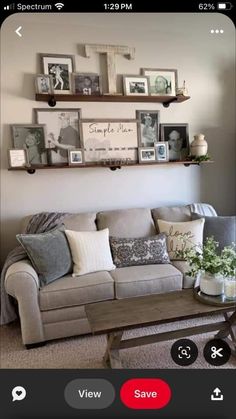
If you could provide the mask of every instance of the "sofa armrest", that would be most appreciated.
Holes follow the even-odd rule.
[[[30,344],[44,341],[44,336],[39,303],[39,288],[40,288],[38,275],[28,260],[22,260],[11,265],[6,272],[5,285],[6,292],[12,296],[17,300],[18,304],[21,326],[23,344]]]

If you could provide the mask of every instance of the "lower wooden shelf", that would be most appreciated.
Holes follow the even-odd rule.
[[[186,161],[177,161],[159,162],[141,163],[117,164],[110,164],[90,163],[78,165],[70,165],[63,163],[64,164],[46,165],[33,165],[29,167],[12,167],[7,169],[10,171],[26,171],[30,174],[36,173],[36,170],[67,169],[74,169],[97,168],[108,168],[113,171],[117,169],[121,169],[121,167],[147,166],[148,167],[153,166],[176,165],[183,165],[186,167],[193,165],[200,165],[204,164],[213,163],[210,159],[209,161],[198,162],[185,160]]]

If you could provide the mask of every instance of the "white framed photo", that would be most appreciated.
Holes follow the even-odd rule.
[[[175,69],[160,69],[142,68],[141,71],[142,74],[149,77],[150,89],[150,94],[156,96],[175,96],[176,94],[176,89],[178,84],[177,75],[177,70]]]
[[[155,148],[153,148],[143,147],[139,148],[139,162],[142,163],[149,163],[154,162],[156,161]]]
[[[84,156],[84,150],[81,148],[77,149],[71,150],[68,151],[68,161],[70,166],[82,165],[85,163]]]
[[[36,93],[41,94],[48,94],[52,95],[54,93],[53,84],[53,79],[51,75],[42,74],[38,74],[35,78],[35,83]]]
[[[155,144],[156,156],[156,160],[160,162],[165,162],[169,161],[169,157],[168,142],[159,142]]]
[[[71,76],[74,71],[75,73],[75,59],[73,55],[53,54],[40,54],[42,63],[43,73],[47,75],[51,75],[53,79],[53,85],[54,93],[61,94],[68,94],[72,93],[72,87]]]
[[[123,76],[123,80],[124,94],[130,96],[134,95],[137,96],[145,96],[149,95],[149,81],[148,77],[144,76],[130,75],[132,76]]]
[[[9,149],[8,152],[9,167],[12,168],[22,167],[26,167],[28,164],[27,152],[26,149]]]

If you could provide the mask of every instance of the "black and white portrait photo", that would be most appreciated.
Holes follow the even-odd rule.
[[[88,73],[74,73],[73,76],[73,80],[74,92],[75,94],[88,95],[101,95],[102,91],[101,90],[101,80],[99,75],[98,74]]]
[[[74,56],[60,55],[55,55],[53,54],[49,55],[45,55],[41,54],[42,64],[43,62],[43,68],[44,74],[51,75],[53,82],[53,88],[55,93],[67,94],[72,92],[71,80],[71,76],[75,69],[74,60]]]
[[[36,93],[43,94],[53,94],[53,79],[51,75],[39,74],[38,74],[35,79],[36,89]]]
[[[52,164],[64,163],[68,163],[68,151],[75,149],[80,148],[79,125],[80,113],[80,109],[44,109],[40,108],[35,110],[36,114],[36,119],[38,123],[46,125],[46,133],[45,144],[47,149],[50,149],[51,161]]]
[[[178,161],[185,160],[189,153],[189,133],[188,124],[180,124],[161,124],[161,137],[162,141],[167,141],[169,146],[169,161]]]
[[[139,148],[139,162],[142,163],[147,163],[156,161],[155,150],[154,148]]]
[[[13,147],[16,149],[22,149],[26,150],[28,163],[31,165],[38,165],[47,164],[47,161],[45,147],[45,125],[36,125],[30,124],[28,125],[12,125]]]
[[[154,147],[154,145],[159,139],[159,130],[160,112],[158,111],[143,111],[137,110],[136,113],[137,120],[139,121],[139,139],[138,137],[140,147]]]
[[[155,144],[156,156],[156,160],[159,161],[168,161],[169,159],[169,157],[168,142],[159,142]]]
[[[124,94],[127,95],[148,95],[149,93],[149,81],[147,77],[141,76],[123,76]]]
[[[167,69],[149,69],[143,68],[141,73],[149,77],[150,85],[150,94],[153,95],[159,96],[163,96],[167,95],[174,96],[176,95],[177,81],[177,70]]]
[[[84,164],[84,154],[83,149],[76,149],[74,150],[70,150],[68,153],[69,161],[69,165],[79,165]]]

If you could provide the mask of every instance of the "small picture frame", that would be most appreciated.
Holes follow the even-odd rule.
[[[161,162],[165,162],[169,161],[169,157],[168,142],[159,142],[155,144],[156,157],[156,161]]]
[[[140,148],[139,149],[139,163],[151,163],[156,161],[156,159],[155,148],[142,147]]]
[[[28,161],[27,155],[27,151],[24,149],[9,149],[8,152],[9,167],[12,168],[25,167],[29,166]]]
[[[102,94],[101,82],[101,78],[99,74],[93,73],[73,73],[72,76],[73,90],[75,94],[84,95],[95,95],[97,96]]]
[[[150,89],[150,95],[157,96],[175,96],[176,94],[176,90],[178,83],[177,74],[177,70],[175,69],[158,69],[146,68],[142,68],[141,70],[141,74],[142,74],[149,77]]]
[[[84,154],[84,150],[81,148],[77,149],[71,150],[68,151],[68,161],[70,166],[77,166],[84,165],[85,163]]]
[[[38,74],[35,78],[35,83],[36,93],[41,94],[47,94],[52,95],[54,93],[53,84],[53,79],[51,75],[42,74]]]
[[[129,75],[131,76],[123,76],[123,81],[124,95],[131,96],[148,96],[149,94],[149,78],[145,76]]]
[[[72,94],[72,87],[71,76],[74,71],[75,73],[75,59],[74,55],[54,54],[40,54],[42,66],[42,70],[44,74],[52,76],[54,93],[59,94]]]

